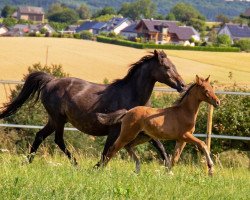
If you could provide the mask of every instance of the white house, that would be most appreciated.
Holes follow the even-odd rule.
[[[218,32],[218,35],[225,34],[229,36],[232,41],[246,38],[250,38],[250,27],[246,25],[234,24],[227,23],[223,26],[222,26]]]
[[[0,25],[0,35],[2,35],[8,32],[8,30],[4,25]]]
[[[128,26],[122,30],[120,31],[120,35],[121,35],[128,39],[136,38],[137,37],[137,33],[135,29],[135,28],[137,24],[138,23],[132,23],[132,24]]]
[[[113,18],[106,23],[106,26],[103,30],[103,32],[113,32],[117,34],[119,34],[121,31],[122,30],[127,27],[131,24],[130,20],[127,18],[123,18],[115,17]]]

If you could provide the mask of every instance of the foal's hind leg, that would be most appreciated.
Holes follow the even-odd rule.
[[[73,165],[77,165],[77,163],[76,159],[72,156],[70,152],[66,147],[63,137],[64,129],[64,124],[61,124],[56,127],[55,136],[55,142],[59,147],[67,156],[70,160]]]
[[[33,160],[35,155],[33,154],[35,154],[37,150],[40,145],[45,139],[47,137],[54,132],[55,129],[54,128],[49,121],[45,126],[44,128],[43,128],[38,132],[37,133],[34,141],[30,149],[30,151],[27,157],[28,159],[28,161],[30,164]]]

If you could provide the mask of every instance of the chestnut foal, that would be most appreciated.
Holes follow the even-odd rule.
[[[111,158],[123,147],[127,147],[134,143],[133,147],[142,142],[135,143],[136,139],[139,133],[143,131],[151,138],[163,140],[176,140],[176,144],[171,164],[169,165],[170,169],[178,160],[183,149],[187,142],[195,144],[204,152],[209,170],[209,174],[213,175],[213,162],[209,154],[206,144],[202,141],[193,136],[197,116],[200,103],[204,101],[216,107],[220,106],[220,101],[215,94],[212,87],[209,82],[209,77],[206,79],[201,78],[196,75],[196,82],[190,86],[182,97],[177,102],[173,107],[161,109],[153,108],[144,106],[140,106],[133,108],[122,115],[121,114],[115,115],[101,115],[98,119],[104,123],[105,119],[104,118],[112,117],[114,122],[115,123],[119,122],[119,118],[122,122],[120,135],[112,146],[108,149],[107,157],[104,162],[105,166]],[[132,150],[136,163],[136,171],[139,172],[140,168],[139,161]]]

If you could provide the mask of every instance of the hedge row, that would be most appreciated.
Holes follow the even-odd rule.
[[[144,49],[144,44],[140,43],[138,43],[130,41],[124,40],[120,40],[113,38],[106,37],[102,36],[97,36],[97,41],[100,42],[106,43],[119,45],[121,46],[125,46],[132,47],[140,49]]]
[[[240,49],[236,47],[209,47],[197,46],[193,47],[189,46],[171,45],[166,45],[148,44],[138,43],[130,41],[114,39],[115,38],[110,38],[102,36],[97,36],[97,41],[100,42],[114,44],[123,46],[127,46],[142,49],[164,49],[183,50],[202,51],[224,52],[240,52]]]

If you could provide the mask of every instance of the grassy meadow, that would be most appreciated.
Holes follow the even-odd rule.
[[[23,74],[27,74],[27,67],[35,63],[46,64],[46,52],[48,48],[47,64],[62,64],[64,71],[72,76],[81,78],[89,81],[101,83],[106,78],[110,81],[114,79],[121,78],[126,75],[128,68],[130,64],[139,60],[142,56],[147,55],[150,50],[143,50],[91,41],[62,38],[8,38],[0,37],[0,80],[22,80]],[[187,83],[194,79],[195,74],[202,76],[211,75],[212,80],[216,80],[221,84],[232,84],[235,82],[238,84],[249,87],[250,85],[250,71],[249,67],[250,59],[250,54],[244,53],[228,53],[206,52],[180,51],[172,50],[165,50],[167,54],[176,66],[179,72]],[[7,100],[3,86],[0,84],[0,104]],[[232,72],[232,79],[228,79],[229,72]]]
[[[246,168],[223,168],[225,169],[216,168],[216,172],[213,178],[206,175],[204,168],[200,165],[195,164],[187,165],[179,165],[175,167],[173,176],[167,174],[162,166],[155,162],[147,163],[142,163],[142,172],[138,175],[133,172],[134,168],[134,164],[129,161],[119,159],[115,159],[110,162],[106,169],[95,170],[92,168],[98,160],[94,158],[81,157],[77,159],[81,162],[78,167],[72,167],[65,156],[57,155],[53,157],[46,157],[37,156],[31,165],[22,164],[24,158],[20,156],[15,156],[8,154],[0,154],[0,161],[1,165],[0,176],[0,199],[4,200],[19,199],[86,199],[90,200],[103,199],[155,199],[159,200],[174,199],[233,199],[249,199],[250,193],[250,171]]]

